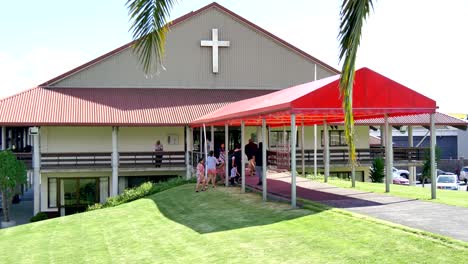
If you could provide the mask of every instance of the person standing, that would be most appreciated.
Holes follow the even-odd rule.
[[[216,168],[218,164],[218,160],[214,157],[214,151],[210,151],[209,154],[208,158],[207,156],[206,166],[208,177],[208,181],[206,185],[208,185],[210,182],[211,181],[213,189],[214,187],[215,189],[216,185],[217,170]]]
[[[262,185],[262,180],[264,176],[263,173],[263,164],[264,160],[263,155],[263,145],[261,141],[258,146],[258,148],[255,154],[255,161],[256,173],[259,179],[257,185]]]
[[[218,159],[220,166],[219,165],[220,171],[220,175],[224,180],[225,174],[225,161],[226,159],[225,154],[226,156],[225,149],[225,145],[223,144],[221,144],[219,151],[219,157]]]
[[[256,171],[255,170],[255,155],[258,149],[257,144],[255,144],[252,138],[250,138],[248,143],[245,147],[245,153],[248,159],[248,167],[250,172],[250,176],[255,176]]]
[[[205,171],[204,164],[204,160],[205,159],[201,158],[198,163],[196,172],[197,178],[197,182],[195,191],[198,192],[199,192],[199,188],[201,185],[201,190],[204,191],[206,186]]]
[[[161,152],[164,150],[163,147],[163,146],[160,141],[161,140],[157,140],[155,146],[154,145],[155,159],[155,167],[161,167],[162,159],[163,156]]]

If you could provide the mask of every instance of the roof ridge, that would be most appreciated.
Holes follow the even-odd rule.
[[[274,41],[283,45],[287,48],[292,50],[306,58],[338,74],[340,73],[340,71],[316,58],[308,53],[300,49],[279,37],[253,23],[216,2],[213,2],[205,6],[181,16],[167,23],[168,28],[173,27],[197,15],[198,15],[211,8],[216,8],[230,16],[234,19],[272,39]],[[94,59],[72,69],[37,86],[47,87],[74,74],[86,69],[104,60],[125,50],[134,44],[135,40],[132,41],[106,53]]]

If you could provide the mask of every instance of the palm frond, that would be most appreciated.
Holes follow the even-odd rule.
[[[170,11],[177,0],[128,0],[126,4],[130,18],[131,24],[130,31],[132,31],[132,36],[135,41],[134,45],[134,49],[138,56],[142,64],[144,72],[148,74],[162,65],[162,59],[164,54],[164,50],[167,30],[168,32],[167,20]]]
[[[345,118],[345,132],[350,154],[350,161],[352,166],[356,166],[356,159],[354,137],[354,123],[352,103],[353,89],[355,70],[355,65],[356,57],[361,37],[363,24],[369,14],[370,10],[373,6],[372,0],[343,0],[340,15],[340,20],[341,18],[339,35],[340,45],[340,51],[339,58],[341,62],[344,57],[344,62],[342,67],[342,71],[340,81],[340,92],[343,102],[343,107]]]

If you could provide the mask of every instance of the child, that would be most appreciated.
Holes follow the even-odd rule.
[[[214,156],[214,151],[210,151],[209,154],[208,158],[207,156],[206,166],[208,177],[208,182],[205,184],[208,185],[211,180],[211,182],[214,189],[216,187],[216,183],[217,171],[216,166],[217,166],[219,162],[218,161]]]
[[[240,175],[237,170],[237,165],[235,164],[233,164],[233,166],[231,170],[230,178],[229,181],[230,179],[230,184],[233,185],[237,182],[239,182],[240,176]]]
[[[201,186],[203,192],[205,189],[206,182],[205,177],[204,158],[200,158],[197,167],[197,169],[196,173],[197,177],[196,192],[199,192],[199,187]]]

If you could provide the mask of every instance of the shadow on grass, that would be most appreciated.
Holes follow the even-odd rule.
[[[276,202],[263,203],[260,195],[249,193],[241,194],[239,188],[229,187],[230,188],[220,187],[203,192],[194,193],[194,185],[190,184],[175,188],[150,197],[164,217],[183,225],[201,234],[251,227],[268,225],[319,213],[326,209],[308,210],[300,209],[294,210],[287,204]]]

